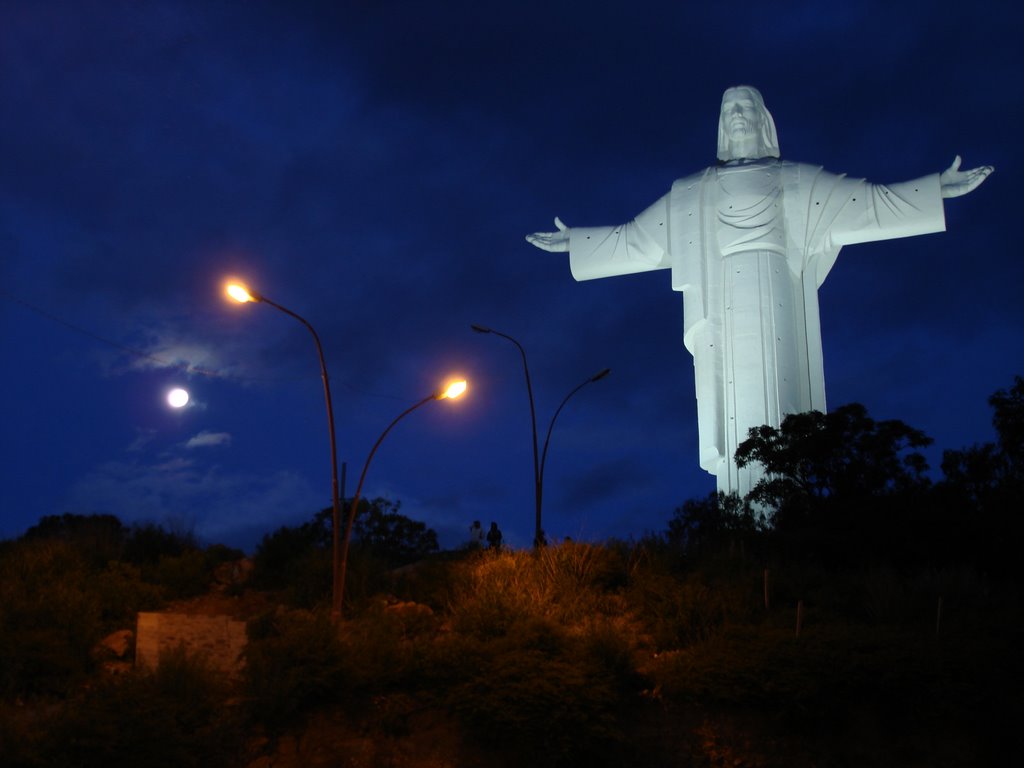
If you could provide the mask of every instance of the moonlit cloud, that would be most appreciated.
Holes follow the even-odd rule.
[[[135,440],[126,448],[130,452],[137,452],[142,450],[156,438],[157,434],[156,430],[150,429],[143,430],[139,429]]]
[[[230,444],[231,440],[231,434],[224,432],[213,432],[204,430],[189,439],[185,444],[185,448],[190,448],[207,447]]]
[[[132,358],[128,368],[133,371],[173,368],[181,369],[185,372],[219,372],[223,370],[223,362],[215,349],[208,344],[199,342],[163,339],[146,346],[142,353]]]

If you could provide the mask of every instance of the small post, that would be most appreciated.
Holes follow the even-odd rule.
[[[802,627],[803,617],[803,601],[798,599],[797,607],[797,611],[796,628],[795,637],[799,638]]]
[[[765,568],[763,572],[763,581],[764,603],[764,607],[767,612],[770,608],[769,579],[769,569]]]

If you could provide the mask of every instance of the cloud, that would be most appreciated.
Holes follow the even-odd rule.
[[[192,448],[205,447],[230,444],[231,440],[231,434],[224,432],[212,432],[207,430],[203,430],[188,440],[183,447],[188,448]]]
[[[156,430],[150,429],[138,429],[136,439],[126,448],[130,452],[136,452],[141,451],[153,441],[157,436]]]
[[[220,364],[213,350],[207,345],[191,342],[162,340],[144,351],[140,351],[131,364],[132,370],[142,370],[172,368],[181,368],[187,371],[210,369],[217,369]]]
[[[146,521],[166,524],[170,521],[180,521],[187,510],[189,523],[203,540],[250,548],[258,538],[255,532],[265,532],[289,521],[301,521],[326,504],[323,494],[314,491],[306,479],[289,470],[266,474],[232,471],[219,467],[203,467],[189,461],[170,459],[165,456],[153,461],[113,461],[102,463],[74,484],[69,494],[69,509],[81,511],[99,511],[115,515],[128,524]]]
[[[597,465],[588,467],[576,474],[567,484],[563,504],[566,509],[588,508],[599,502],[622,497],[635,493],[636,489],[651,481],[651,472],[628,457],[604,462]]]

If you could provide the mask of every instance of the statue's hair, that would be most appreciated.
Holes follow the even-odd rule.
[[[762,150],[760,157],[780,157],[780,150],[774,120],[766,107],[762,96],[757,88],[746,85],[739,85],[727,89],[723,94],[723,104],[727,94],[731,91],[742,89],[750,92],[757,108],[761,115],[761,131],[760,142]],[[735,159],[730,151],[730,145],[720,111],[718,135],[718,147],[717,156],[720,161],[724,162]]]

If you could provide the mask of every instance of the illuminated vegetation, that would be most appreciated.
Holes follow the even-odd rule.
[[[438,550],[433,533],[386,500],[367,502],[355,545],[344,623],[329,620],[329,544],[325,516],[267,535],[256,554],[253,580],[236,597],[259,592],[271,605],[250,618],[245,677],[233,687],[218,680],[196,656],[169,654],[155,672],[104,673],[91,649],[107,631],[133,625],[134,613],[191,596],[210,583],[215,566],[239,554],[154,527],[127,529],[110,516],[47,518],[18,541],[0,543],[0,753],[4,766],[168,765],[560,766],[997,765],[1014,742],[1023,616],[1015,553],[1021,525],[1014,513],[1024,477],[1020,433],[1024,381],[1014,387],[993,397],[999,443],[946,454],[944,480],[930,483],[911,456],[917,436],[897,423],[877,424],[855,408],[830,421],[809,417],[794,430],[827,446],[777,469],[774,504],[784,514],[767,521],[729,497],[692,500],[675,510],[664,531],[635,541],[561,542],[537,551]],[[801,453],[799,442],[764,433],[775,448]],[[839,424],[847,439],[830,442],[829,424]]]

